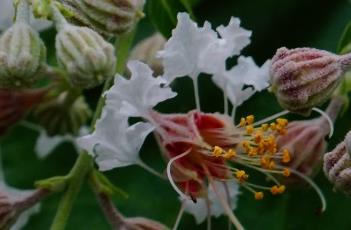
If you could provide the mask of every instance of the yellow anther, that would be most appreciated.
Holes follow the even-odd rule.
[[[239,125],[240,127],[244,127],[246,125],[246,121],[245,118],[241,118],[240,121]]]
[[[284,168],[283,170],[283,174],[285,177],[289,177],[291,173],[289,169],[288,168]]]
[[[291,157],[290,153],[288,149],[285,149],[283,150],[282,163],[289,163],[291,161]]]
[[[221,147],[217,146],[214,147],[212,152],[215,157],[219,157],[222,156],[222,155],[224,151]]]
[[[246,173],[244,170],[240,170],[236,172],[235,175],[237,179],[238,179],[240,183],[245,182],[245,180],[247,180],[249,175],[247,174]]]
[[[251,148],[249,141],[245,140],[246,141],[242,141],[241,144],[243,148],[244,148],[246,152],[249,152]]]
[[[263,136],[262,133],[259,132],[255,134],[254,139],[255,143],[257,143],[257,144],[261,142],[263,140]]]
[[[256,156],[258,153],[257,148],[250,148],[249,152],[248,150],[248,155],[252,157]]]
[[[283,127],[286,127],[288,123],[288,120],[283,118],[278,118],[277,120],[276,118],[276,123]]]
[[[286,189],[285,185],[280,185],[278,188],[278,193],[280,194],[284,193]]]
[[[237,156],[237,154],[235,150],[233,149],[229,149],[223,156],[224,158],[229,159]]]
[[[272,122],[270,125],[270,129],[272,130],[276,130],[276,123]]]
[[[270,169],[274,169],[275,167],[275,163],[272,159],[269,163],[268,168]]]
[[[261,162],[261,167],[264,168],[269,168],[269,165],[271,161],[271,157],[269,156],[263,156],[262,158],[261,156],[261,160],[260,164]]]
[[[254,195],[256,200],[261,200],[265,197],[264,196],[263,192],[255,192],[255,194]]]
[[[268,130],[269,126],[268,124],[262,124],[261,127],[262,131],[264,132]]]
[[[252,115],[250,115],[246,117],[246,124],[249,125],[253,124],[254,120],[254,116]]]
[[[283,185],[281,185],[277,186],[279,185],[274,185],[270,190],[273,195],[281,194],[285,192],[286,187]]]
[[[282,126],[278,124],[277,126],[276,124],[276,129],[277,133],[281,135],[285,135],[287,131],[285,128],[285,127]]]
[[[251,125],[247,125],[246,128],[246,133],[250,135],[254,132],[254,127]]]

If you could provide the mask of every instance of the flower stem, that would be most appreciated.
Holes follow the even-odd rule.
[[[66,224],[72,209],[74,203],[83,183],[86,178],[88,174],[93,168],[93,159],[87,152],[83,151],[79,155],[78,159],[77,159],[75,164],[69,174],[69,178],[67,190],[61,200],[55,217],[50,230],[58,230],[65,229]],[[131,46],[134,36],[134,32],[125,35],[120,37],[116,43],[116,51],[118,46],[116,73],[123,74],[125,67],[129,54],[129,50]],[[97,106],[92,122],[91,129],[94,130],[95,124],[101,115],[105,102],[105,98],[101,96],[98,102]],[[109,78],[105,83],[103,88],[102,95],[110,87],[112,82],[113,82],[113,78]]]

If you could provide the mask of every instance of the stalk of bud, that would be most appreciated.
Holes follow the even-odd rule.
[[[20,0],[17,6],[16,15],[16,20],[13,26],[4,32],[0,39],[0,86],[5,87],[21,87],[25,86],[27,87],[33,85],[38,80],[39,76],[45,65],[46,59],[46,49],[44,44],[36,31],[29,26],[29,6],[27,0]]]
[[[310,113],[312,108],[328,100],[340,82],[343,74],[351,67],[351,54],[348,54],[339,56],[326,51],[319,50],[311,48],[300,48],[288,50],[287,48],[280,48],[272,59],[272,63],[270,71],[271,77],[272,90],[276,95],[278,101],[282,107],[299,114],[306,115]]]
[[[91,88],[99,85],[105,81],[109,77],[114,76],[116,59],[114,52],[114,47],[103,39],[98,33],[87,27],[82,27],[71,25],[65,20],[56,7],[53,7],[53,13],[58,33],[56,37],[56,55],[59,63],[68,74],[71,82],[75,86],[83,88]]]
[[[71,20],[75,21],[86,26],[90,27],[99,32],[107,34],[121,34],[130,31],[134,27],[136,22],[142,15],[140,11],[139,7],[136,3],[131,0],[102,0],[98,1],[94,0],[61,0],[61,2],[65,8],[72,12],[72,16]]]
[[[77,135],[80,129],[87,121],[91,115],[91,111],[85,101],[83,96],[79,96],[79,95],[71,92],[65,91],[56,96],[49,98],[37,107],[34,112],[34,115],[37,119],[39,124],[43,126],[46,130],[48,135],[58,135],[70,134]]]
[[[340,191],[349,196],[351,196],[351,157],[350,159],[351,151],[351,131],[349,131],[345,138],[342,142],[337,145],[337,147],[330,152],[325,154],[324,159],[324,164],[323,168],[326,176],[334,185],[336,189]]]
[[[153,220],[141,217],[136,217],[132,218],[127,218],[126,221],[128,227],[122,227],[121,230],[129,230],[133,229],[138,230],[167,230],[168,228],[162,224]]]
[[[156,53],[161,50],[163,50],[166,40],[160,33],[156,33],[151,36],[143,40],[138,44],[136,46],[132,51],[129,59],[132,60],[138,60],[143,62],[149,65],[153,71],[157,76],[163,74],[163,66],[161,60],[158,58],[156,58]]]
[[[27,112],[34,106],[40,103],[47,92],[47,89],[16,90],[8,90],[0,89],[0,134],[4,133],[8,128],[17,122],[24,117]]]
[[[322,159],[327,147],[326,137],[331,131],[330,125],[325,117],[322,116],[316,119],[301,121],[295,121],[288,124],[286,134],[278,138],[277,142],[280,153],[282,163],[306,176],[310,177],[314,176],[322,162]],[[333,122],[336,118],[343,105],[343,101],[341,97],[335,97],[328,106],[326,113]],[[292,175],[286,178],[287,181],[291,183],[300,182],[300,178]]]

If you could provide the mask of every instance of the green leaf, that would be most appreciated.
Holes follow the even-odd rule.
[[[171,32],[176,26],[177,20],[177,16],[178,12],[188,12],[193,18],[192,6],[197,2],[186,0],[149,0],[147,3],[147,14],[154,25],[163,35],[167,38],[171,36]]]
[[[341,54],[343,54],[347,53],[351,51],[351,22],[349,22],[347,26],[345,28],[341,37],[338,47],[337,52]]]

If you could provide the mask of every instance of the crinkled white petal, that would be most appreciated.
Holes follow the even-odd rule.
[[[228,25],[229,26],[220,26],[216,29],[220,35],[222,39],[226,40],[226,44],[229,54],[230,52],[230,56],[239,55],[242,49],[248,45],[250,44],[250,38],[252,34],[252,32],[241,27],[240,26],[240,19],[238,18],[232,17]]]
[[[166,82],[162,77],[153,77],[152,71],[149,66],[139,61],[129,61],[128,66],[131,72],[131,78],[128,80],[120,76],[116,76],[114,85],[106,94],[106,104],[109,105],[117,111],[127,116],[148,117],[148,111],[161,102],[176,96],[176,93],[172,92],[171,88],[164,86]]]
[[[236,207],[239,193],[239,185],[235,181],[223,182],[219,181],[215,181],[214,183],[218,192],[223,199],[228,199],[227,192],[228,191],[229,198],[229,204],[233,211]],[[183,201],[185,206],[185,211],[193,215],[195,219],[197,224],[201,224],[206,218],[208,213],[206,200],[203,198],[199,198],[196,203],[188,199]],[[226,214],[217,195],[214,191],[212,187],[213,186],[209,186],[208,191],[208,199],[210,203],[210,212],[212,216],[218,217],[223,214]]]
[[[220,73],[226,69],[226,60],[231,57],[240,54],[241,50],[245,47],[250,43],[251,31],[246,30],[240,27],[240,19],[232,17],[228,25],[229,26],[218,26],[217,30],[221,37],[204,48],[199,59],[199,65],[202,71],[211,74],[216,74]]]
[[[0,15],[0,31],[3,31],[10,27],[13,23],[14,14],[15,10],[13,6],[13,0],[1,0]],[[51,26],[53,24],[52,23],[46,20],[39,19],[35,19],[32,15],[30,22],[31,25],[37,30],[43,30]]]
[[[270,62],[269,60],[267,61],[260,67],[257,66],[252,58],[253,57],[246,57],[240,56],[238,60],[238,64],[232,68],[229,72],[229,75],[233,76],[230,78],[228,78],[232,81],[239,82],[237,81],[242,82],[246,85],[250,85],[254,87],[255,90],[260,91],[268,87],[269,85],[269,68]]]
[[[45,130],[43,129],[40,133],[35,146],[35,151],[38,157],[42,159],[43,158],[47,157],[55,149],[61,144],[65,142],[71,142],[78,151],[78,147],[75,141],[76,141],[76,137],[75,137],[71,135],[64,135],[48,136]],[[79,136],[82,136],[87,134],[88,132],[88,128],[86,127],[82,127],[79,132]]]
[[[198,27],[196,23],[192,21],[187,13],[179,13],[177,17],[178,23],[176,27],[172,32],[172,37],[166,42],[164,50],[163,50],[158,53],[158,57],[162,58],[164,69],[164,78],[170,83],[177,77],[189,76],[195,79],[202,71],[199,65],[199,59],[206,47],[218,40],[218,36],[216,32],[211,29],[211,25],[206,22],[203,27]]]
[[[95,160],[98,165],[100,170],[104,171],[119,167],[122,167],[135,164],[139,161],[139,151],[146,137],[154,128],[151,124],[144,122],[139,122],[131,126],[129,126],[127,117],[115,112],[114,110],[107,105],[104,109],[102,116],[97,122],[95,131],[91,134],[77,139],[77,143],[79,147],[86,150],[95,157]]]

